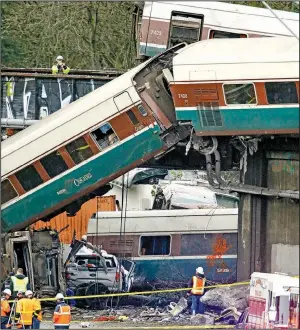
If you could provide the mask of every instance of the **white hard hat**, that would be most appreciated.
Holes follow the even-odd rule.
[[[63,60],[63,56],[59,55],[60,56],[57,56],[56,60]]]
[[[63,294],[59,293],[56,295],[56,299],[64,299],[64,298]]]
[[[11,290],[9,289],[5,289],[3,292],[3,293],[11,296]]]
[[[33,295],[33,292],[31,290],[27,290],[25,293],[25,296]]]
[[[198,267],[196,270],[196,273],[201,274],[203,275],[204,273],[204,271],[202,267]]]

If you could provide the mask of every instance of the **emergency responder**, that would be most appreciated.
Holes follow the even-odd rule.
[[[18,329],[30,329],[32,325],[32,321],[34,310],[34,301],[31,299],[33,295],[33,293],[30,289],[25,292],[25,297],[19,300],[18,299],[16,310],[15,320],[17,324]]]
[[[70,68],[65,64],[63,57],[59,55],[56,59],[56,65],[55,63],[52,67],[52,74],[56,74],[60,73],[67,74],[70,72]]]
[[[196,270],[196,273],[189,282],[189,287],[193,288],[192,289],[188,295],[192,294],[192,315],[195,316],[197,312],[198,313],[200,314],[204,314],[204,306],[200,299],[204,294],[205,283],[206,281],[204,274],[204,271],[202,267],[198,267]]]
[[[11,327],[9,315],[11,310],[8,301],[11,296],[11,291],[10,289],[6,289],[2,291],[1,306],[1,329],[6,329]]]
[[[24,292],[20,291],[18,291],[17,294],[16,298],[14,299],[18,300],[22,299],[24,296]]]
[[[32,300],[34,301],[34,309],[32,323],[32,329],[40,329],[40,324],[42,320],[42,316],[41,303],[38,297],[36,292],[34,296],[32,296]]]
[[[13,297],[16,297],[18,291],[26,292],[24,291],[29,290],[30,290],[30,287],[28,279],[23,273],[23,269],[21,268],[20,267],[17,271],[16,275],[12,276],[11,277],[10,289],[13,295]]]
[[[63,294],[59,293],[56,296],[57,305],[54,311],[53,320],[54,325],[55,329],[69,329],[71,318],[71,313],[70,306],[65,303]]]

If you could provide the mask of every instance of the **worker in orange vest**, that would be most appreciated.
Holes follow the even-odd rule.
[[[3,296],[1,299],[1,329],[6,329],[11,327],[10,320],[10,316],[9,318],[10,312],[10,306],[8,302],[8,301],[11,296],[11,291],[10,289],[6,289],[2,291]]]
[[[195,316],[197,312],[198,313],[200,314],[204,314],[204,306],[200,299],[203,296],[204,292],[205,284],[206,280],[204,275],[204,271],[202,267],[199,267],[196,269],[196,273],[189,282],[189,287],[193,288],[192,289],[188,295],[192,294],[192,315]]]
[[[53,321],[55,329],[69,329],[71,318],[71,312],[70,307],[69,305],[65,303],[63,294],[59,293],[56,296],[57,304],[55,310],[54,309]]]
[[[32,325],[32,320],[34,309],[34,301],[30,298],[33,296],[33,292],[31,290],[27,290],[25,293],[25,297],[19,300],[18,299],[16,310],[15,320],[17,324],[18,329],[30,329]]]

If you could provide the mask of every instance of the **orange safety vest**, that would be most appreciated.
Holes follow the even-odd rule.
[[[39,300],[36,298],[32,298],[32,299],[34,303],[34,311],[33,315],[36,316],[37,320],[42,321],[42,316],[41,305],[40,300]],[[36,311],[41,311],[39,312]]]
[[[16,313],[21,315],[20,316],[18,322],[18,324],[23,325],[21,324],[28,325],[32,325],[32,320],[34,309],[34,301],[31,300],[33,299],[26,298],[22,298],[17,302]]]
[[[59,305],[59,307],[58,311],[54,312],[53,318],[53,322],[55,326],[65,326],[70,325],[71,317],[71,313],[70,306],[66,304],[62,305]]]
[[[10,311],[10,307],[8,301],[4,298],[2,298],[1,301],[1,317],[9,316]]]
[[[197,295],[203,295],[204,291],[205,282],[205,278],[198,278],[197,276],[193,276],[193,287],[191,291],[192,294]]]

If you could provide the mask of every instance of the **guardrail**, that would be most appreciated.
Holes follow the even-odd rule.
[[[60,109],[65,105],[73,102],[83,96],[102,86],[120,75],[124,72],[113,70],[96,71],[92,70],[71,70],[69,75],[52,75],[50,69],[38,68],[31,68],[27,69],[23,68],[3,68],[1,74],[1,123],[2,127],[7,127],[20,129],[33,124],[40,119],[45,117],[55,112]]]

